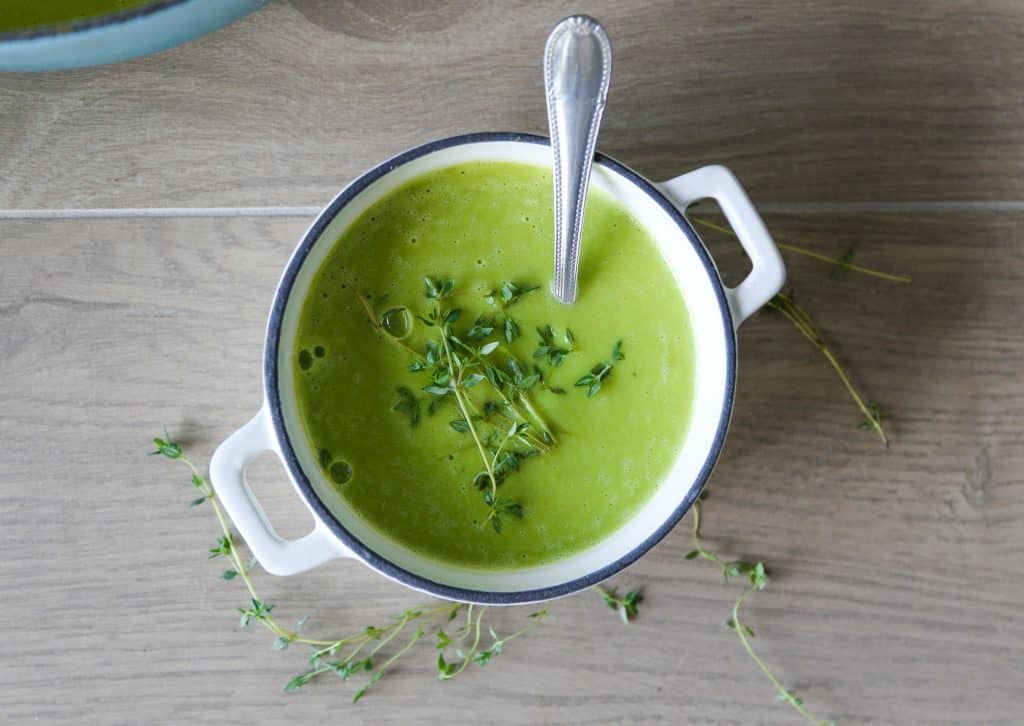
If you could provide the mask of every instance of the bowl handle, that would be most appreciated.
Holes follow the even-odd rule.
[[[267,572],[276,575],[291,575],[313,568],[334,558],[355,555],[333,538],[324,525],[318,520],[310,533],[296,540],[287,540],[280,537],[272,527],[246,481],[246,468],[254,457],[265,451],[273,451],[280,456],[265,405],[254,417],[225,440],[215,451],[210,464],[210,478],[217,497],[258,561]]]
[[[745,191],[729,169],[718,164],[701,168],[656,185],[685,215],[686,207],[704,198],[712,198],[717,201],[752,264],[752,269],[748,276],[734,288],[724,288],[735,328],[769,301],[783,286],[787,274],[779,250]]]

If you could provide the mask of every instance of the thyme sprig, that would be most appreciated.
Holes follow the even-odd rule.
[[[533,354],[534,359],[545,361],[549,366],[554,367],[561,365],[567,355],[575,351],[575,339],[570,329],[566,327],[562,342],[558,341],[551,324],[536,328],[540,341]]]
[[[834,258],[794,244],[779,241],[775,238],[775,242],[780,249],[797,254],[831,265],[835,266],[839,269],[863,274],[892,282],[903,283],[912,283],[912,278],[906,275],[886,272],[852,263],[854,248],[850,246],[842,258]],[[720,233],[735,237],[735,233],[732,229],[712,222],[696,215],[687,215],[689,219],[699,225]]]
[[[152,439],[155,449],[151,454],[185,463],[191,474],[191,484],[202,496],[190,503],[194,507],[207,502],[214,511],[221,533],[214,547],[209,549],[209,559],[224,557],[230,562],[230,568],[221,572],[219,579],[226,581],[240,579],[248,589],[249,603],[237,609],[241,627],[246,628],[254,624],[261,625],[273,634],[272,649],[282,651],[297,643],[310,647],[309,668],[290,679],[284,687],[285,691],[296,691],[321,676],[332,673],[344,681],[366,674],[366,683],[354,693],[353,702],[357,702],[428,634],[428,628],[436,628],[436,640],[439,653],[438,678],[448,680],[463,672],[470,662],[485,666],[493,657],[501,654],[507,643],[533,630],[548,614],[547,609],[532,613],[526,627],[500,638],[492,626],[487,629],[493,642],[483,649],[480,635],[487,607],[478,608],[474,615],[474,606],[463,603],[443,602],[411,609],[392,617],[390,622],[381,626],[372,625],[340,637],[313,638],[303,634],[310,617],[301,618],[293,628],[284,627],[274,615],[275,605],[261,598],[256,589],[252,576],[256,566],[255,560],[247,562],[241,553],[221,505],[207,479],[165,431],[164,436]],[[455,648],[460,661],[449,664],[443,660],[444,649],[465,639],[469,632],[476,632],[468,649]],[[454,640],[443,631],[444,624],[456,620],[464,611],[469,629]],[[402,642],[401,647],[385,657],[388,647],[394,642]],[[403,641],[399,638],[414,625],[413,633]]]
[[[466,622],[450,637],[442,630],[438,630],[437,645],[438,655],[437,664],[439,680],[448,680],[462,673],[472,661],[485,667],[492,658],[501,654],[507,643],[530,632],[550,613],[545,609],[531,613],[528,617],[532,621],[519,630],[505,636],[499,636],[493,627],[487,629],[492,641],[490,646],[481,649],[482,620],[489,607],[470,604],[466,607]],[[449,648],[453,649],[458,660],[449,662],[445,657],[445,653]],[[464,650],[460,645],[468,641],[468,650]],[[474,607],[477,609],[474,618]]]
[[[409,417],[411,427],[415,427],[419,424],[421,416],[421,401],[411,389],[405,386],[397,386],[395,389],[399,399],[392,408],[393,411],[405,414]]]
[[[603,383],[611,373],[617,363],[625,359],[622,349],[622,340],[615,342],[610,358],[592,367],[590,371],[575,382],[575,387],[586,387],[586,396],[590,398],[597,394],[601,389]]]
[[[500,325],[507,343],[510,344],[521,335],[521,330],[516,320],[508,313],[508,309],[520,301],[523,296],[539,289],[539,286],[522,284],[512,281],[503,281],[498,287],[485,293],[484,298],[489,305],[499,307],[502,311],[502,317]]]
[[[557,392],[545,384],[543,372],[537,365],[531,371],[506,346],[515,336],[509,334],[507,309],[538,287],[506,281],[485,296],[486,301],[505,310],[505,324],[499,325],[494,317],[479,313],[465,330],[456,325],[465,318],[463,309],[448,303],[460,294],[452,277],[424,277],[424,294],[428,302],[427,309],[414,316],[425,326],[427,338],[420,351],[390,333],[382,315],[378,315],[371,303],[373,297],[361,292],[356,293],[372,327],[413,357],[409,371],[429,375],[429,382],[421,388],[428,400],[428,416],[450,402],[457,414],[448,424],[455,433],[468,434],[479,457],[482,470],[473,477],[473,485],[482,492],[487,511],[479,524],[501,534],[506,518],[521,519],[526,509],[522,503],[500,495],[499,487],[526,459],[545,454],[558,443],[554,429],[531,401],[530,391],[536,387]],[[407,416],[413,428],[420,422],[421,401],[409,387],[399,386],[393,410]],[[499,329],[505,331],[505,344],[497,338]],[[566,340],[572,342],[572,333],[566,330]],[[391,313],[408,308],[390,308]],[[404,316],[412,321],[412,312]]]
[[[793,291],[787,293],[778,293],[765,307],[779,313],[793,324],[805,339],[822,354],[839,377],[842,383],[864,417],[858,428],[876,431],[884,446],[888,447],[889,441],[882,424],[881,410],[877,404],[866,401],[853,383],[850,374],[824,340],[815,322],[806,310],[795,302]],[[907,275],[890,273],[852,263],[854,248],[850,247],[842,258],[833,258],[793,244],[775,241],[782,250],[802,255],[833,266],[838,270],[854,272],[897,283],[910,283],[913,279]],[[689,219],[701,226],[735,238],[736,234],[732,229],[709,221],[696,215],[688,215]]]
[[[878,405],[866,401],[852,382],[850,375],[823,338],[815,322],[805,310],[795,302],[792,290],[788,293],[778,293],[768,302],[766,307],[779,313],[793,324],[808,342],[822,354],[839,377],[844,386],[864,417],[863,421],[859,424],[859,428],[876,431],[884,445],[888,448],[889,442],[882,424],[881,410]]]
[[[702,495],[693,505],[693,549],[686,556],[686,560],[705,559],[720,568],[725,584],[735,577],[746,576],[749,584],[733,604],[731,616],[725,623],[726,627],[735,632],[745,650],[777,691],[777,701],[789,703],[800,715],[810,722],[822,726],[832,725],[831,721],[820,721],[805,708],[803,700],[790,690],[784,687],[753,648],[750,641],[755,635],[754,630],[740,618],[742,604],[754,593],[764,589],[768,582],[768,569],[762,561],[726,561],[704,547],[700,538]],[[792,291],[776,295],[765,307],[777,311],[793,324],[809,343],[821,352],[839,377],[865,419],[858,427],[877,432],[884,445],[888,447],[888,440],[881,422],[881,410],[877,404],[866,402],[853,383],[849,374],[823,339],[817,325],[808,313],[796,303]],[[839,260],[790,244],[778,243],[782,249],[804,255],[835,266],[839,270],[855,272],[894,282],[905,283],[912,282],[909,276],[888,273],[852,264],[853,247]],[[691,216],[692,220],[703,226],[736,237],[731,229]]]
[[[607,606],[618,613],[623,623],[628,625],[639,614],[638,607],[643,599],[643,594],[641,589],[630,590],[620,597],[615,588],[608,590],[598,584],[592,588],[600,595]]]
[[[777,700],[789,703],[797,712],[811,723],[821,726],[832,726],[832,722],[819,720],[806,709],[801,698],[783,686],[752,646],[750,640],[755,637],[755,631],[741,619],[740,610],[744,602],[754,593],[764,589],[768,582],[768,569],[762,561],[753,562],[740,560],[727,561],[705,548],[700,537],[702,496],[692,505],[693,527],[692,532],[694,549],[687,553],[684,559],[691,560],[700,558],[710,562],[721,570],[724,583],[729,583],[731,579],[746,575],[749,584],[735,601],[732,608],[732,617],[725,622],[725,626],[736,633],[745,650],[774,687],[778,693]]]

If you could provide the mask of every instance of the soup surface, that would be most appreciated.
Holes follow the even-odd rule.
[[[0,32],[25,30],[49,26],[64,25],[77,21],[90,19],[149,4],[153,0],[0,0]]]
[[[550,172],[538,166],[482,161],[449,167],[420,176],[370,207],[339,239],[318,270],[303,305],[296,341],[294,375],[300,417],[325,475],[349,505],[383,535],[434,560],[469,568],[508,569],[547,562],[579,552],[613,532],[645,503],[667,473],[683,440],[690,416],[694,379],[691,329],[681,292],[645,228],[603,191],[591,189],[586,212],[578,303],[562,306],[549,291],[553,230]]]

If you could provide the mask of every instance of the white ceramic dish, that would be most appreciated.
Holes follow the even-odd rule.
[[[721,451],[731,415],[737,366],[735,328],[780,290],[786,277],[781,255],[749,199],[733,175],[722,166],[705,167],[657,185],[603,155],[596,156],[591,183],[611,194],[647,227],[680,286],[692,320],[696,360],[695,398],[687,435],[669,474],[646,504],[616,532],[592,547],[556,562],[516,570],[494,571],[473,570],[434,561],[388,540],[350,509],[321,472],[314,447],[304,437],[292,388],[296,324],[313,275],[339,236],[365,209],[398,186],[430,170],[468,161],[495,160],[551,166],[551,151],[546,138],[520,134],[494,133],[456,137],[426,144],[384,162],[349,185],[321,213],[296,248],[276,290],[267,329],[264,357],[264,403],[255,417],[220,445],[211,462],[211,480],[219,498],[261,565],[272,574],[286,575],[304,571],[337,557],[351,557],[408,586],[449,600],[501,604],[523,603],[559,597],[600,582],[639,558],[666,534],[688,510],[705,485]],[[284,540],[275,533],[245,482],[246,463],[265,449],[276,452],[314,519],[313,532],[297,540]],[[704,197],[717,200],[751,260],[752,272],[736,288],[725,287],[709,254],[683,213],[689,204]]]

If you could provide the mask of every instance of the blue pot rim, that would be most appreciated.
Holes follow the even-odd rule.
[[[100,16],[64,23],[10,32],[0,32],[0,43],[39,39],[65,35],[102,28],[145,17],[168,9],[174,6],[183,4],[191,0],[153,0],[153,2],[133,8],[129,8]]]
[[[667,535],[689,510],[705,487],[724,445],[734,400],[737,360],[734,326],[722,280],[705,246],[683,214],[648,180],[628,167],[601,153],[595,154],[595,162],[625,177],[646,192],[676,223],[694,248],[714,288],[725,336],[727,363],[725,393],[714,439],[699,473],[683,500],[646,539],[616,561],[590,573],[556,585],[530,590],[504,591],[485,591],[451,586],[425,578],[396,565],[365,545],[339,522],[315,492],[299,462],[284,422],[279,390],[278,368],[279,346],[284,312],[297,275],[314,245],[342,208],[371,184],[400,166],[425,155],[455,146],[478,143],[514,142],[550,145],[549,138],[532,134],[509,132],[485,132],[454,136],[426,143],[403,152],[366,172],[341,191],[320,214],[305,234],[288,263],[276,291],[268,322],[263,363],[265,394],[274,428],[286,466],[309,507],[346,546],[369,566],[396,581],[446,600],[501,605],[522,604],[558,598],[600,583],[636,561]]]
[[[220,28],[264,6],[269,0],[155,0],[150,4],[75,22],[22,30],[0,35],[0,72],[28,72],[53,71],[109,64],[157,52],[190,41]]]

